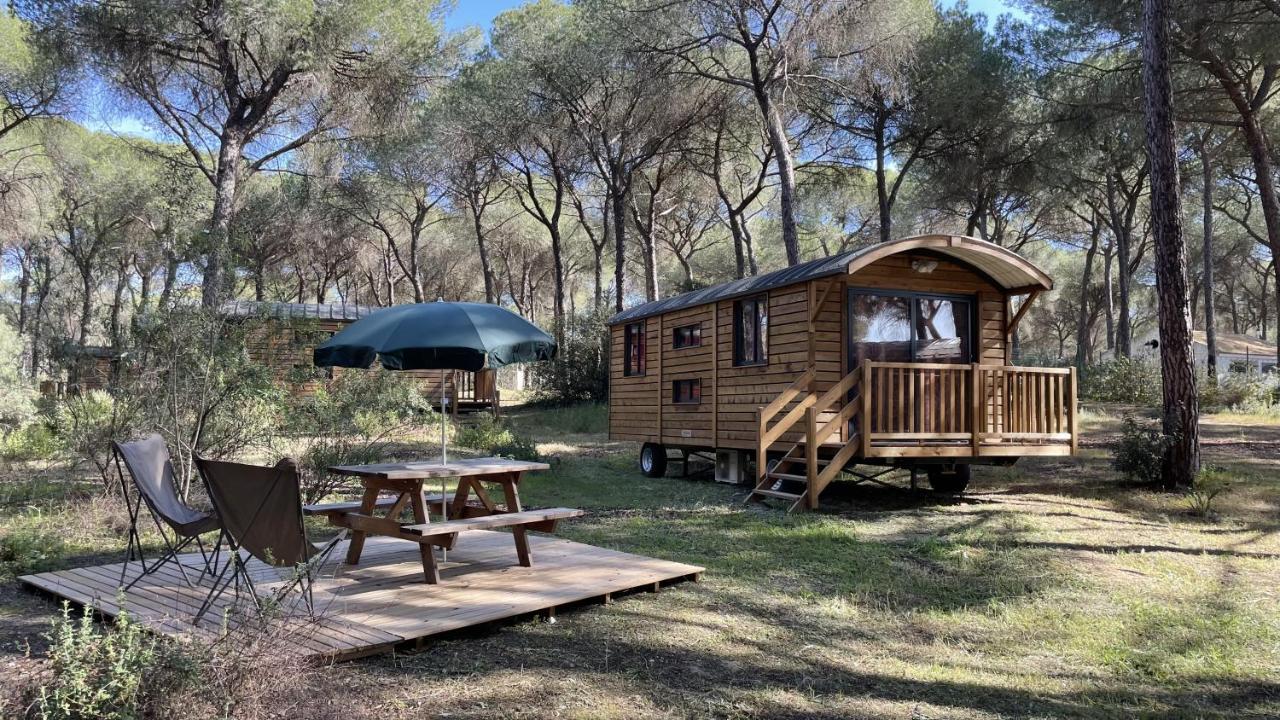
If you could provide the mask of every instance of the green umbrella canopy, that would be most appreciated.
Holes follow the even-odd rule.
[[[496,305],[481,303],[437,301],[433,303],[405,304],[377,310],[351,324],[314,350],[314,365],[324,367],[332,366],[369,368],[377,360],[388,370],[454,369],[472,371],[518,363],[553,359],[557,346],[549,335],[520,316]]]

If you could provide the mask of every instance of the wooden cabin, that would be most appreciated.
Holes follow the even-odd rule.
[[[858,472],[856,466],[879,465],[923,470],[936,490],[957,493],[967,485],[971,463],[1008,464],[1025,455],[1071,456],[1077,441],[1077,387],[1074,369],[1013,366],[1011,335],[1039,293],[1052,289],[1052,279],[1025,258],[994,244],[966,236],[928,235],[896,240],[637,306],[611,317],[610,439],[641,442],[640,469],[651,477],[664,473],[668,449],[717,452],[717,479],[753,482],[752,499],[781,498],[793,508],[816,508],[822,491],[843,472]]]
[[[315,368],[312,359],[313,348],[360,318],[379,308],[370,306],[342,303],[297,303],[236,300],[222,305],[222,316],[234,319],[269,317],[279,320],[269,334],[250,339],[249,348],[250,359],[271,367],[281,379],[299,371],[315,374],[315,380],[298,384],[298,391],[304,394],[312,392],[323,382],[345,372],[369,372],[365,370],[338,368]],[[446,371],[443,375],[450,413],[484,409],[500,414],[500,394],[496,385],[496,372],[486,369],[476,372]],[[436,370],[402,371],[413,377],[419,389],[438,411],[440,406],[442,373]]]

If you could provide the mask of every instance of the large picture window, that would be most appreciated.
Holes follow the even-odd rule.
[[[624,376],[639,376],[645,374],[646,356],[645,322],[641,321],[627,324],[624,329]]]
[[[734,328],[733,361],[735,366],[763,365],[767,363],[768,337],[768,295],[761,295],[737,300],[734,306]]]
[[[971,324],[972,302],[969,298],[915,294],[883,294],[854,292],[850,294],[849,311],[850,363],[855,366],[865,360],[896,362],[951,363],[971,363]]]

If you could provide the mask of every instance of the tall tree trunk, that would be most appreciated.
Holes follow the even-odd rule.
[[[1106,331],[1106,346],[1109,351],[1115,351],[1115,315],[1113,277],[1114,247],[1114,240],[1110,240],[1104,252],[1104,288]]]
[[[1198,437],[1198,402],[1192,350],[1191,320],[1187,288],[1187,254],[1182,229],[1177,153],[1174,136],[1172,85],[1168,56],[1168,0],[1143,0],[1142,75],[1146,121],[1146,143],[1151,169],[1151,220],[1155,243],[1155,264],[1159,301],[1159,320],[1163,400],[1163,430],[1172,440],[1164,459],[1164,484],[1175,487],[1191,487],[1200,466],[1200,451]]]
[[[121,348],[122,334],[121,318],[124,300],[124,294],[128,284],[128,261],[122,259],[118,268],[117,279],[114,290],[110,309],[109,332],[112,349],[117,349]]]
[[[886,155],[887,150],[885,141],[886,123],[883,113],[877,113],[874,125],[876,160],[875,172],[880,231],[880,242],[888,242],[892,237],[892,227],[891,208],[887,184]]]
[[[239,176],[239,167],[243,145],[243,138],[240,130],[226,127],[222,134],[215,180],[214,203],[202,286],[202,305],[206,308],[216,308],[227,295],[228,282],[226,265],[230,257],[229,238]]]
[[[497,300],[493,273],[485,233],[483,227],[483,215],[486,208],[476,197],[472,197],[467,200],[470,207],[473,224],[473,229],[476,238],[483,278],[486,303],[495,304]]]
[[[782,229],[782,238],[789,266],[800,263],[797,228],[794,213],[795,175],[793,154],[782,117],[768,91],[761,83],[756,83],[755,96],[765,122],[767,135],[774,153],[779,175],[779,210]]]
[[[1213,242],[1214,223],[1213,210],[1213,174],[1208,145],[1208,133],[1201,137],[1198,150],[1200,155],[1202,175],[1202,251],[1203,271],[1202,275],[1204,322],[1206,345],[1206,376],[1210,384],[1216,384],[1218,375],[1216,336],[1216,315],[1214,291]]]
[[[1088,335],[1087,328],[1089,320],[1088,299],[1093,267],[1098,249],[1101,230],[1100,223],[1095,222],[1091,229],[1091,243],[1086,255],[1085,264],[1081,284],[1077,322],[1075,363],[1078,373],[1082,375],[1086,364],[1088,351]]]
[[[1129,270],[1131,259],[1130,233],[1116,200],[1117,187],[1112,175],[1108,172],[1106,180],[1106,191],[1109,217],[1116,248],[1119,273],[1118,289],[1119,293],[1119,304],[1116,331],[1116,348],[1118,355],[1126,358],[1131,357],[1131,343],[1132,335],[1130,325],[1130,278]]]
[[[625,251],[625,225],[626,213],[624,193],[617,187],[611,185],[609,193],[612,206],[615,250],[614,269],[615,293],[615,311],[620,312],[624,309]]]

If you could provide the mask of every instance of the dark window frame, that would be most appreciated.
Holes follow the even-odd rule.
[[[671,391],[671,401],[673,405],[697,405],[701,403],[701,378],[683,378],[672,380]],[[679,389],[683,384],[688,384],[690,399],[683,400],[679,399]]]
[[[733,313],[733,354],[732,359],[734,367],[751,367],[768,366],[769,302],[768,292],[756,295],[734,300]],[[755,341],[749,359],[744,351],[744,344],[742,316],[748,303],[750,303],[754,317]]]
[[[628,323],[624,326],[624,344],[623,348],[624,358],[623,377],[640,377],[645,375],[647,370],[647,318],[639,321]],[[639,368],[633,367],[632,342],[637,341],[639,352],[635,354],[638,361]]]
[[[672,330],[672,350],[679,350],[700,347],[702,346],[702,336],[701,331],[702,323],[698,322],[674,327]],[[682,336],[680,331],[693,330],[689,335],[690,341],[686,342],[681,341]]]

